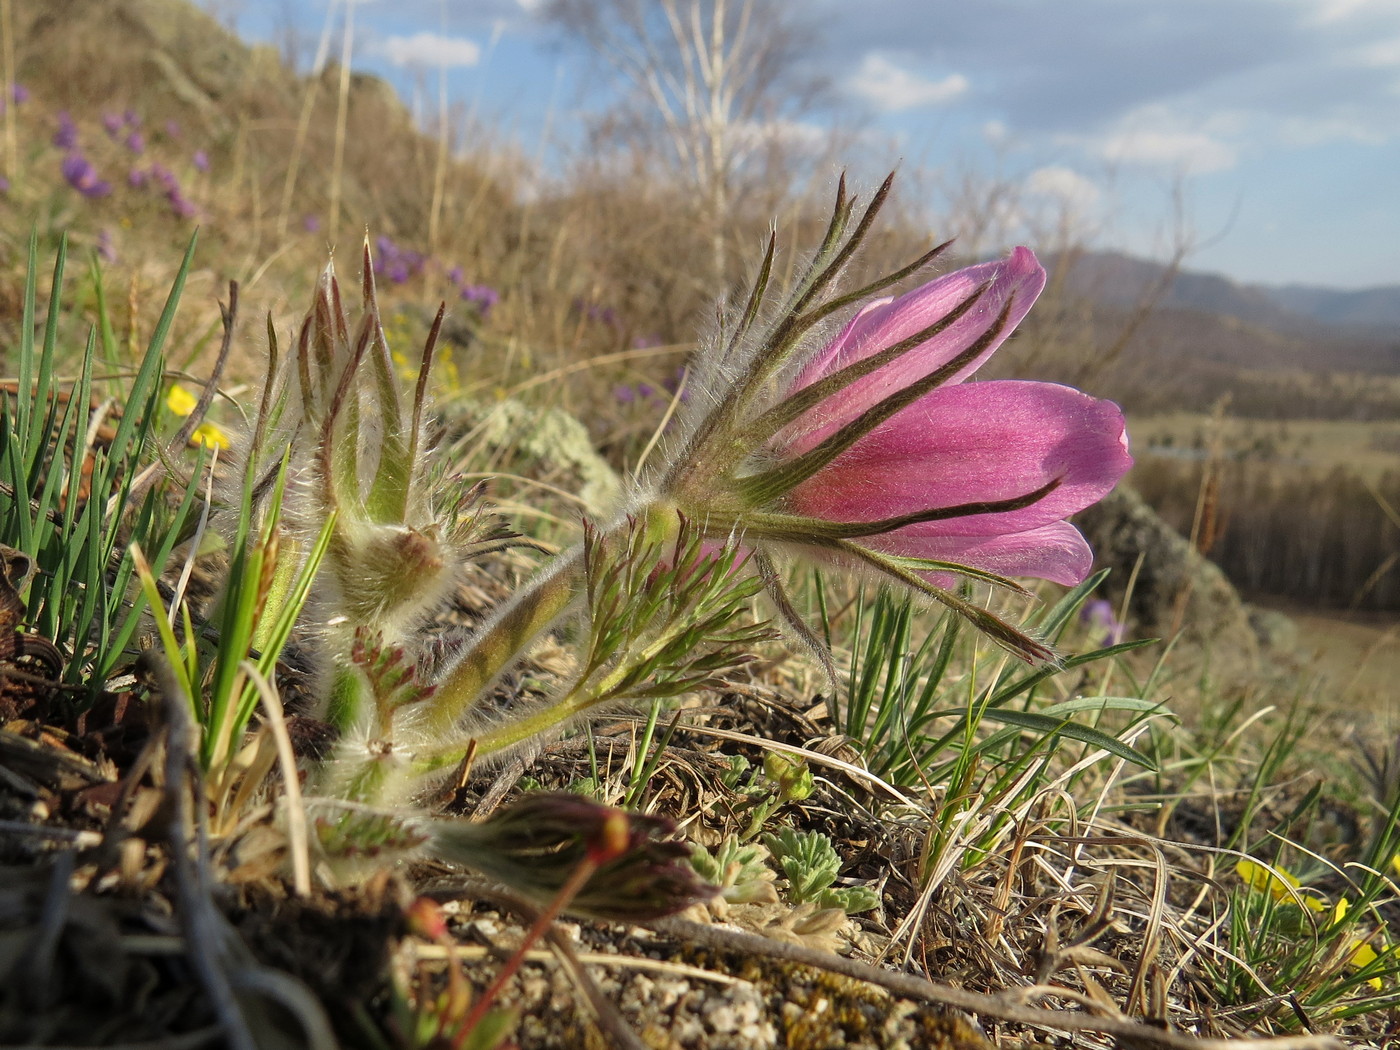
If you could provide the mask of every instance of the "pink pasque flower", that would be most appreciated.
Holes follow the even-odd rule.
[[[967,382],[1021,321],[1045,285],[1045,272],[1028,249],[1018,248],[1003,260],[961,269],[896,298],[869,299],[928,266],[950,245],[944,244],[856,291],[839,292],[839,277],[866,237],[893,184],[888,177],[859,216],[842,180],[822,247],[798,267],[786,298],[768,306],[777,239],[773,237],[743,310],[724,319],[714,350],[696,361],[694,391],[676,449],[655,480],[655,505],[676,511],[702,529],[707,539],[740,544],[748,551],[775,606],[794,631],[820,653],[822,640],[798,617],[772,555],[782,550],[868,570],[943,604],[1015,654],[1033,663],[1056,659],[1052,648],[956,593],[959,578],[1021,589],[1011,576],[1032,576],[1072,585],[1086,578],[1092,558],[1085,540],[1066,518],[1107,494],[1131,464],[1120,409],[1065,386],[1025,382]],[[826,318],[854,305],[858,312],[815,352],[809,337]]]
[[[1089,573],[1093,554],[1079,531],[1064,519],[1106,496],[1131,465],[1122,413],[1117,405],[1053,383],[1012,381],[966,382],[1021,321],[1045,285],[1045,273],[1030,250],[1018,247],[1004,260],[970,267],[934,280],[902,296],[870,302],[796,375],[789,396],[951,319],[950,323],[883,365],[841,387],[778,433],[768,450],[780,463],[810,453],[849,426],[858,432],[888,398],[917,393],[913,400],[861,432],[845,449],[781,497],[781,508],[792,516],[847,525],[841,541],[878,554],[961,565],[1003,576],[1037,577],[1072,586]],[[936,586],[947,586],[954,577],[926,568],[918,574]]]

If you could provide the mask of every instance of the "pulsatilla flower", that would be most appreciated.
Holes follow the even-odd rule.
[[[848,236],[845,231],[855,209],[842,190],[826,241],[775,318],[755,336],[773,249],[744,311],[708,365],[702,362],[694,389],[708,394],[686,444],[662,477],[659,495],[715,534],[741,535],[773,592],[779,587],[768,549],[799,549],[830,561],[874,570],[954,608],[1018,654],[1035,661],[1052,657],[1047,648],[962,598],[953,589],[960,578],[1020,589],[1010,577],[1022,576],[1075,585],[1088,574],[1093,556],[1081,534],[1065,519],[1106,495],[1130,466],[1123,418],[1118,406],[1055,383],[1008,381],[967,382],[1024,318],[1045,284],[1045,273],[1030,250],[1019,247],[1002,260],[957,270],[893,299],[871,296],[928,265],[948,245],[941,245],[908,267],[851,294],[831,296],[827,291],[863,238],[889,189],[888,180]],[[853,317],[814,353],[810,334],[827,317],[860,303]]]
[[[670,915],[717,894],[717,889],[703,882],[687,862],[691,847],[674,838],[675,825],[666,817],[621,811],[572,794],[540,793],[526,796],[483,823],[441,820],[431,825],[429,850],[442,859],[452,860],[499,879],[536,899],[545,900],[557,894],[573,872],[587,859],[598,867],[569,905],[573,912],[594,917],[634,921]]]

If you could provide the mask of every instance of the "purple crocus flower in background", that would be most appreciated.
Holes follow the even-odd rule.
[[[635,401],[636,397],[636,393],[631,385],[620,385],[614,388],[613,393],[615,400],[622,404],[629,404]]]
[[[126,126],[135,129],[140,127],[142,122],[141,117],[132,109],[128,108],[123,115],[123,120]]]
[[[1116,617],[1112,603],[1105,599],[1096,598],[1088,601],[1080,608],[1080,620],[1090,631],[1098,645],[1105,647],[1117,644],[1123,641],[1125,634],[1125,627]]]
[[[141,155],[144,151],[145,147],[145,140],[143,135],[139,132],[133,131],[125,139],[124,144],[128,150],[137,155]]]
[[[130,169],[127,180],[129,186],[134,189],[139,189],[144,187],[147,183],[149,177],[148,172],[138,167]]]
[[[120,115],[109,111],[102,116],[102,123],[106,132],[111,139],[117,140],[121,133],[124,127],[124,123]]]
[[[673,376],[663,381],[662,386],[671,396],[676,396],[679,390],[679,401],[683,404],[689,402],[690,392],[685,383],[687,372],[685,366],[679,366]],[[656,344],[650,345],[659,345],[659,339]]]
[[[97,250],[100,257],[109,264],[115,263],[117,259],[117,254],[113,245],[110,230],[103,228],[99,231],[97,238]]]
[[[184,219],[192,218],[199,213],[197,206],[182,195],[179,191],[175,190],[166,195],[172,210],[177,217]]]
[[[619,315],[615,309],[581,298],[576,298],[573,303],[573,309],[587,319],[611,327],[619,327],[620,323]]]
[[[485,285],[466,285],[461,288],[460,298],[474,305],[483,319],[489,314],[491,310],[500,300],[500,294],[495,288]]]
[[[61,110],[57,115],[58,126],[52,138],[53,145],[62,149],[72,149],[77,145],[78,137],[78,131],[75,123],[67,110]]]
[[[447,272],[448,281],[455,285],[461,285],[464,277],[464,272],[462,266],[454,266]]]
[[[74,152],[67,155],[62,162],[61,171],[66,181],[85,198],[96,198],[106,196],[111,192],[111,184],[99,178],[91,163],[82,154]]]
[[[178,179],[171,170],[159,163],[153,163],[148,170],[149,178],[157,183],[168,192],[179,192],[179,186]]]
[[[0,194],[7,194],[10,188],[10,182],[8,178],[0,174]]]
[[[19,105],[24,104],[31,97],[30,92],[24,85],[17,83],[11,84],[10,97],[14,104]]]
[[[181,128],[178,122],[174,120],[168,120],[165,125],[165,134],[172,139],[181,137]]]
[[[321,223],[319,218],[313,214],[305,214],[302,219],[302,226],[305,231],[311,233],[318,232],[321,228]]]
[[[195,152],[192,159],[193,166],[200,172],[207,172],[210,167],[210,163],[208,155],[205,150],[201,149]]]
[[[423,254],[400,246],[386,235],[381,235],[375,240],[378,253],[374,265],[375,273],[386,277],[394,283],[401,284],[421,272],[427,260]]]

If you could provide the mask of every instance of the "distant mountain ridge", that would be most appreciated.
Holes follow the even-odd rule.
[[[1400,326],[1400,285],[1380,286],[1352,291],[1339,290],[1305,285],[1262,287],[1279,304],[1318,320],[1330,323],[1371,327],[1382,326]]]
[[[1217,274],[1186,270],[1173,274],[1158,304],[1159,308],[1189,310],[1230,316],[1292,335],[1308,334],[1311,325],[1324,325],[1336,335],[1335,326],[1347,326],[1349,335],[1383,335],[1400,327],[1400,284],[1351,291],[1301,284],[1277,285],[1245,284]],[[1149,291],[1168,277],[1163,264],[1115,252],[1086,252],[1055,259],[1068,265],[1067,286],[1073,293],[1105,306],[1130,307],[1142,301]]]

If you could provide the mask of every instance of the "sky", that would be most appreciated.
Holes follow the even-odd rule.
[[[1019,237],[1065,216],[1096,246],[1162,259],[1184,240],[1191,247],[1184,266],[1246,282],[1356,288],[1400,284],[1400,0],[844,0],[754,0],[783,7],[812,34],[797,62],[798,72],[826,81],[819,106],[783,115],[775,131],[794,143],[843,141],[851,155],[838,163],[864,179],[877,179],[892,163],[920,175],[911,182],[933,196],[941,184],[1005,185],[1004,236]],[[204,0],[203,5],[246,39],[279,42],[296,33],[309,63],[328,29],[331,54],[339,52],[346,13],[353,19],[353,67],[385,76],[406,98],[435,101],[441,75],[450,100],[547,164],[580,142],[582,129],[615,97],[588,49],[538,18],[539,0]]]

